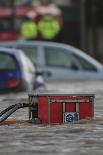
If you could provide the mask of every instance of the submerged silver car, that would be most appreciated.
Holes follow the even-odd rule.
[[[50,80],[103,80],[103,65],[98,62],[84,52],[76,48],[69,45],[58,43],[43,41],[9,41],[0,43],[0,46],[13,47],[18,49],[22,49],[29,58],[30,58],[34,65],[36,65],[38,71],[42,71],[44,76],[44,79],[49,81]]]

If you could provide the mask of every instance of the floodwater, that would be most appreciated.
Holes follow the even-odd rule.
[[[60,82],[51,83],[47,84],[47,88],[49,92],[53,93],[80,94],[80,93],[95,94],[94,118],[94,120],[87,120],[89,121],[84,120],[83,122],[79,123],[75,123],[60,125],[41,125],[21,124],[0,126],[0,155],[35,155],[54,155],[52,154],[59,155],[88,155],[86,154],[93,155],[103,155],[103,81],[85,81],[81,82],[80,81],[76,82],[66,82],[58,83]],[[18,94],[16,95],[12,94],[8,94],[10,95],[6,95],[0,96],[0,108],[1,110],[15,103],[17,103],[21,101],[27,101],[28,95],[26,94]],[[28,119],[28,110],[26,109],[20,109],[11,116],[11,118],[16,119]]]

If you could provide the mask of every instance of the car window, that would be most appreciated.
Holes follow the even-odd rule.
[[[87,61],[83,58],[75,54],[74,55],[81,65],[81,67],[83,70],[96,71],[97,71],[96,67],[93,65],[88,61]]]
[[[29,57],[33,64],[36,65],[37,63],[37,47],[31,46],[19,46],[16,48],[23,50],[24,52],[27,56],[28,57]]]
[[[17,67],[16,62],[13,56],[10,55],[5,53],[0,53],[0,69],[16,69]]]
[[[52,66],[57,67],[72,68],[73,70],[73,66],[77,67],[78,69],[79,65],[76,60],[74,56],[70,53],[68,51],[68,53],[63,49],[59,48],[47,47],[44,49],[45,53],[46,65],[50,66],[54,67]]]

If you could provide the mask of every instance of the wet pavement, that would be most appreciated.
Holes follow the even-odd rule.
[[[94,155],[103,155],[103,81],[79,81],[71,82],[66,82],[59,83],[59,82],[52,83],[48,83],[47,86],[48,91],[52,93],[64,93],[73,94],[73,93],[77,94],[84,93],[91,94],[95,94],[94,118],[94,120],[89,120],[87,121],[85,120],[80,123],[59,125],[42,125],[20,124],[0,126],[0,155],[35,155],[33,154],[40,155],[47,155],[45,154],[51,155],[55,154],[56,155],[85,155],[89,154]],[[4,109],[10,105],[23,101],[27,101],[28,95],[24,93],[20,94],[16,94],[2,95],[0,97],[0,110]],[[28,109],[21,109],[16,112],[9,118],[13,119],[28,119]]]

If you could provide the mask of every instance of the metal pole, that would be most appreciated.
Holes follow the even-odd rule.
[[[97,20],[97,8],[98,10],[97,6],[98,0],[92,0],[92,8],[91,12],[92,12],[91,18],[91,22],[92,26],[91,24],[92,28],[92,36],[93,48],[94,56],[99,62],[101,57],[100,55],[98,47],[98,33]]]
[[[12,0],[11,2],[12,12],[12,25],[13,37],[14,41],[16,38],[16,27],[15,26],[16,14],[15,1],[16,0]]]
[[[86,5],[86,0],[80,0],[80,42],[81,46],[80,44],[82,50],[86,51],[84,50],[86,50],[87,38],[86,24],[86,7],[85,3]]]

